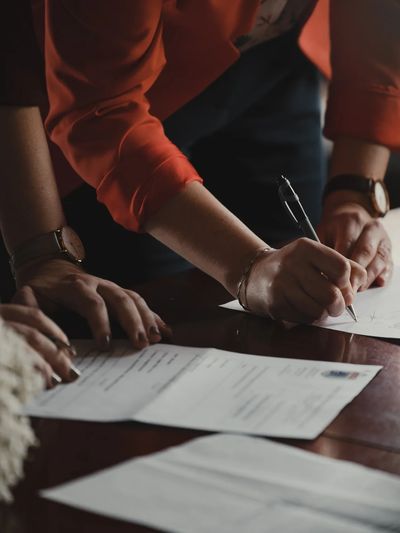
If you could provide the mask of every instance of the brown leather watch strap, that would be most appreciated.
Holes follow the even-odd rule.
[[[84,248],[77,234],[70,227],[63,227],[51,232],[37,236],[27,241],[18,247],[11,256],[10,260],[10,264],[13,275],[22,266],[30,261],[48,257],[61,257],[69,261],[77,263],[81,263],[84,258]],[[68,231],[69,241],[74,240],[73,244],[64,242],[63,235],[62,234]]]

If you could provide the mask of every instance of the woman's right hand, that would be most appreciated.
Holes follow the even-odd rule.
[[[0,304],[0,315],[7,325],[21,335],[34,351],[37,355],[34,364],[37,369],[43,376],[48,389],[62,380],[66,382],[73,381],[79,377],[79,372],[73,364],[72,359],[75,352],[64,332],[49,318],[41,311],[37,308],[14,304]]]
[[[248,279],[246,294],[247,303],[249,310],[257,314],[266,315],[272,318],[301,323],[309,323],[329,316],[339,316],[352,301],[356,292],[366,282],[367,276],[366,270],[358,264],[346,258],[334,250],[322,244],[306,238],[301,238],[279,249],[267,251],[253,266]]]

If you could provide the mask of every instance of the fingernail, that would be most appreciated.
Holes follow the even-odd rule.
[[[66,346],[67,351],[69,351],[72,355],[73,356],[75,357],[77,355],[77,351],[75,347],[74,346],[70,344],[70,346],[69,344],[67,348]]]
[[[103,338],[102,345],[102,349],[105,351],[109,350],[111,342],[111,335],[107,335]]]
[[[156,326],[151,326],[149,329],[149,334],[152,336],[157,336],[161,337],[161,334],[159,330]]]
[[[51,376],[51,380],[52,386],[54,386],[58,385],[62,383],[62,380],[60,376],[54,372],[53,372]]]
[[[163,333],[164,338],[170,339],[172,336],[172,328],[166,324],[165,323],[165,327]]]
[[[141,331],[137,334],[137,338],[140,345],[144,345],[143,344],[147,345],[148,343],[148,339],[144,332],[142,331]]]
[[[55,344],[58,349],[64,349],[66,350],[74,356],[78,355],[77,354],[75,347],[68,342],[66,342],[58,338],[59,337],[48,336],[49,340],[50,340]]]
[[[70,346],[70,344],[64,341],[57,337],[52,336],[48,336],[49,340],[50,340],[59,348],[69,348]]]
[[[71,381],[74,381],[80,377],[81,373],[80,371],[75,365],[71,364],[70,366],[69,377]]]

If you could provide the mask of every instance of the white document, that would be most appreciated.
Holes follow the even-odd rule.
[[[73,340],[73,344],[79,354],[73,363],[81,370],[81,377],[73,383],[58,386],[51,390],[42,392],[27,409],[27,414],[33,416],[63,418],[93,421],[108,421],[129,420],[156,397],[166,387],[174,380],[178,378],[185,369],[204,355],[206,349],[157,344],[136,352],[127,341],[113,340],[112,345],[112,352],[106,353],[97,351],[90,340]]]
[[[27,409],[27,414],[34,416],[100,421],[126,420],[208,430],[238,432],[280,437],[312,439],[322,432],[336,416],[370,381],[382,367],[378,366],[303,360],[242,354],[214,349],[196,348],[158,344],[134,353],[126,341],[116,342],[114,354],[100,353],[91,349],[89,341],[75,341],[75,345],[81,355],[76,364],[82,371],[82,377],[72,384],[57,386],[54,390],[42,392]]]
[[[400,532],[400,478],[348,462],[335,460],[288,446],[253,437],[221,434],[195,439],[186,444],[142,458],[131,460],[103,471],[43,492],[42,497],[103,515],[179,533],[345,533]]]
[[[391,209],[387,214],[381,221],[387,232],[388,233],[392,243],[392,255],[393,261],[395,265],[400,265],[400,234],[399,230],[400,226],[400,207],[395,209]]]
[[[356,323],[345,311],[340,317],[329,317],[325,320],[313,323],[312,325],[325,328],[375,337],[390,338],[400,339],[400,266],[395,266],[392,278],[387,286],[379,288],[372,288],[363,292],[357,293],[353,304],[357,314],[358,320]],[[220,306],[228,309],[244,311],[236,299]]]

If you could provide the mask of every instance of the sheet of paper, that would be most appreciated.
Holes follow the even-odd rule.
[[[45,498],[104,515],[179,533],[267,533],[286,532],[307,533],[366,533],[390,531],[400,531],[400,478],[351,463],[331,459],[259,438],[221,434],[199,438],[182,445],[149,456],[128,461],[103,471],[43,492]]]
[[[113,349],[111,353],[98,352],[93,346],[93,342],[84,340],[73,341],[78,353],[75,363],[81,371],[81,377],[76,381],[67,385],[60,385],[52,390],[41,393],[27,409],[27,414],[34,416],[73,419],[93,421],[113,421],[130,419],[165,387],[182,373],[189,366],[205,353],[205,348],[190,348],[157,344],[136,352],[132,348],[127,341],[113,341]]]
[[[311,439],[317,436],[335,417],[374,377],[381,367],[260,356],[236,353],[213,349],[195,348],[159,344],[134,353],[124,341],[115,344],[115,352],[110,355],[101,354],[91,349],[89,343],[77,341],[76,345],[81,356],[77,362],[82,371],[82,377],[72,384],[62,385],[51,391],[45,391],[28,407],[27,413],[34,416],[64,418],[99,421],[132,420],[158,424],[209,430],[238,432],[274,436]]]
[[[290,438],[315,438],[368,383],[376,374],[379,368],[375,366],[358,365],[249,355],[211,349],[183,375],[163,391],[136,414],[135,420],[152,423],[219,431],[229,431]]]
[[[387,232],[388,233],[392,243],[392,255],[393,261],[395,265],[400,265],[400,234],[399,230],[400,226],[400,208],[396,208],[389,211],[385,217],[381,221]]]
[[[395,266],[392,278],[387,286],[380,288],[372,288],[357,294],[354,301],[354,306],[359,321],[355,323],[346,311],[339,317],[328,317],[325,321],[316,322],[312,325],[320,327],[375,337],[390,338],[400,339],[400,266]],[[244,311],[236,299],[220,306],[228,309]]]

